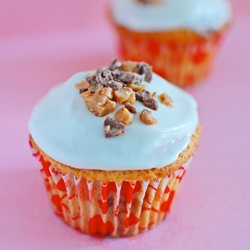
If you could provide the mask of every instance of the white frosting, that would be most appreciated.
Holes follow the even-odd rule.
[[[120,170],[149,169],[155,167],[160,168],[175,161],[179,153],[185,149],[190,142],[190,138],[197,126],[198,122],[197,105],[195,100],[188,94],[182,90],[168,83],[162,78],[153,73],[153,79],[150,83],[146,83],[148,91],[159,93],[157,94],[166,93],[174,100],[175,108],[170,108],[158,102],[159,107],[157,111],[152,111],[154,117],[158,120],[158,124],[154,125],[146,125],[140,121],[139,116],[141,110],[145,108],[142,104],[136,101],[133,105],[137,108],[137,113],[134,117],[133,124],[127,126],[125,134],[119,137],[105,138],[104,133],[104,124],[105,117],[97,117],[86,108],[84,101],[80,96],[78,91],[74,85],[83,80],[88,72],[84,73],[79,73],[73,76],[66,82],[53,88],[35,107],[29,122],[29,129],[32,136],[39,147],[47,154],[54,159],[75,168],[86,169]],[[113,117],[113,114],[108,115]]]
[[[183,28],[190,29],[202,33],[204,33],[210,30],[218,30],[231,20],[231,6],[228,0],[163,0],[161,4],[156,5],[144,4],[139,3],[135,0],[113,0],[111,7],[114,19],[118,24],[126,27],[132,30],[141,31],[156,31],[169,30]]]

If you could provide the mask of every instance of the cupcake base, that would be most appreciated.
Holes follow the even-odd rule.
[[[226,27],[219,31],[215,32],[209,32],[206,36],[202,36],[190,30],[181,30],[161,32],[139,32],[133,31],[121,26],[115,26],[119,36],[119,51],[122,58],[126,60],[138,61],[139,59],[148,63],[153,66],[154,71],[169,81],[182,87],[195,84],[205,77],[209,72],[222,37],[226,28]]]

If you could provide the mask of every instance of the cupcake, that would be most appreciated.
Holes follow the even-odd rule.
[[[219,44],[231,20],[231,8],[228,0],[127,0],[114,0],[110,7],[110,13],[111,19],[119,36],[119,49],[122,58],[128,60],[142,60],[147,62],[153,66],[154,71],[176,85],[183,86],[191,85],[199,81],[205,77],[210,69]]]
[[[113,61],[106,67],[88,72],[77,73],[64,83],[55,87],[36,105],[29,120],[30,144],[33,154],[40,163],[41,173],[55,214],[72,227],[86,234],[97,236],[119,237],[136,235],[153,227],[165,218],[170,209],[176,193],[197,147],[200,137],[200,125],[195,100],[188,94],[151,72],[151,68],[147,63],[125,62]]]

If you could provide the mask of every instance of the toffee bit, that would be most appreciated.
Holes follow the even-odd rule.
[[[125,131],[125,126],[124,124],[109,117],[107,117],[104,122],[104,129],[105,137],[107,138],[119,136],[123,135]]]
[[[75,87],[80,90],[81,89],[89,89],[87,88],[91,85],[86,81],[82,81],[82,82],[75,84]]]
[[[116,112],[114,117],[115,119],[116,120],[123,123],[127,125],[132,124],[133,120],[133,113],[132,115],[126,107],[122,107],[121,109]]]
[[[127,86],[131,88],[136,92],[140,92],[142,91],[147,87],[145,85],[141,84],[134,84],[132,83]]]
[[[125,106],[128,110],[130,113],[135,114],[137,113],[136,108],[132,105],[130,103],[126,103]]]
[[[134,68],[134,72],[139,74],[140,75],[144,75],[144,78],[146,82],[150,82],[152,79],[152,67],[150,66],[146,63],[138,63],[135,69]]]
[[[155,97],[156,93],[157,92],[152,92],[151,94],[150,92],[150,97],[153,98]]]
[[[91,93],[88,89],[88,91],[85,91],[79,95],[83,98],[83,99],[91,95]]]
[[[96,85],[92,85],[87,89],[92,93],[94,93],[102,88],[102,85],[98,84]]]
[[[101,95],[108,97],[110,99],[114,98],[113,97],[113,92],[112,88],[108,87],[104,87],[101,91]]]
[[[143,62],[139,63],[127,61],[128,62],[120,62],[116,59],[113,59],[107,68],[98,69],[97,71],[88,75],[85,80],[75,85],[75,86],[79,91],[80,95],[84,100],[87,108],[95,115],[101,117],[105,116],[116,111],[116,107],[120,104],[125,105],[114,114],[114,118],[107,117],[104,122],[104,132],[106,138],[118,136],[124,134],[126,127],[124,126],[133,123],[133,114],[137,113],[136,108],[132,105],[136,100],[142,103],[146,107],[154,110],[158,110],[158,103],[154,98],[156,94],[155,92],[151,93],[145,89],[144,80],[150,82],[152,78],[152,68],[148,64]],[[151,111],[144,109],[140,114],[140,120],[144,123],[149,125],[157,123],[157,121],[152,115]],[[166,104],[170,105],[172,99],[165,94],[160,94],[159,99]]]
[[[152,98],[147,98],[149,99],[145,99],[143,102],[143,104],[144,106],[149,108],[153,110],[157,110],[158,108],[158,104],[156,100]]]
[[[135,97],[135,93],[132,89],[132,91],[128,100],[127,101],[128,103],[133,104],[134,103],[136,99]]]
[[[135,100],[135,94],[132,89],[127,87],[123,87],[123,88],[114,91],[114,100],[118,103],[122,104],[123,103],[129,102],[131,105]]]
[[[171,97],[164,93],[163,93],[159,95],[159,98],[162,104],[166,105],[167,107],[172,108],[175,106],[174,103],[174,102]]]
[[[127,61],[123,62],[120,68],[120,70],[122,70],[128,72],[135,72],[134,69],[136,68],[137,64],[137,63],[130,61]]]
[[[106,115],[115,111],[116,107],[116,103],[113,101],[109,100],[106,96],[98,95],[92,95],[84,98],[85,102],[86,105],[89,110],[90,111],[95,115],[99,117],[102,117]]]
[[[150,125],[157,124],[157,120],[153,117],[151,111],[145,109],[144,108],[140,114],[140,120],[144,123],[148,125]]]

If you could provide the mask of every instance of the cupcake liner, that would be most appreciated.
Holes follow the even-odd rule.
[[[187,31],[155,33],[142,33],[128,30],[119,26],[116,27],[119,35],[119,52],[124,60],[145,61],[153,66],[153,70],[160,75],[176,85],[183,86],[192,85],[205,77],[208,73],[211,67],[223,34],[223,30],[209,34],[207,37],[202,37]]]
[[[33,154],[39,161],[41,168],[41,172],[51,203],[56,215],[72,227],[84,233],[96,236],[101,236],[122,237],[135,235],[152,228],[164,218],[171,208],[174,198],[191,159],[186,163],[177,169],[174,173],[170,174],[164,178],[160,178],[153,181],[138,181],[134,182],[124,181],[120,184],[114,182],[90,181],[82,177],[78,178],[72,173],[63,174],[60,170],[53,168],[52,164],[44,159],[43,155],[33,149]]]

